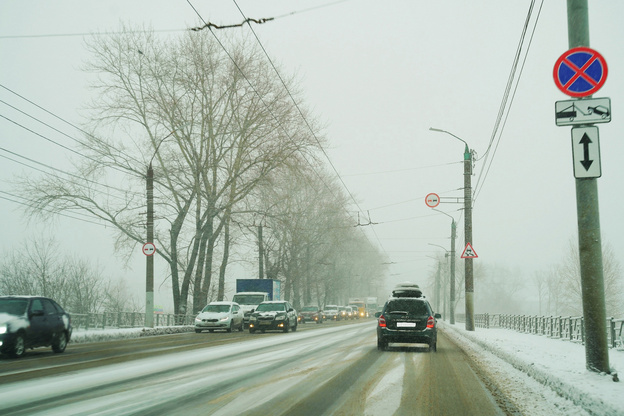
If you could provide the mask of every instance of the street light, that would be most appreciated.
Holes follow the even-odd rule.
[[[441,308],[440,296],[441,286],[440,267],[440,263],[438,259],[438,272],[436,280],[435,291],[436,309],[444,311],[445,309],[446,308]],[[445,258],[449,258],[450,252],[445,248],[443,246],[431,243],[428,243],[429,245],[434,246],[441,248],[445,251]]]
[[[447,131],[431,127],[430,128],[431,131],[443,133],[447,134],[459,140],[465,144],[464,163],[464,198],[465,220],[465,237],[466,247],[469,243],[473,247],[472,234],[472,192],[471,188],[472,160],[471,151],[466,141],[455,135]],[[472,258],[465,258],[465,308],[466,320],[465,327],[467,331],[475,331],[474,318],[474,287]]]
[[[175,128],[167,135],[161,139],[157,145],[148,165],[146,179],[147,203],[147,214],[146,229],[147,227],[146,243],[154,243],[154,229],[153,186],[153,173],[152,162],[157,153],[160,146],[164,140],[173,135],[176,130]],[[151,255],[146,255],[146,294],[145,317],[145,326],[149,328],[154,328],[154,258],[155,252]]]
[[[456,227],[456,223],[454,217],[438,209],[432,208],[434,210],[447,216],[451,218],[452,221],[451,226],[451,250],[450,254],[451,258],[450,277],[450,297],[449,320],[450,324],[455,324],[455,263],[456,259],[455,252]]]

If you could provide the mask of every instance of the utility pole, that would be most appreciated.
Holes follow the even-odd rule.
[[[607,336],[602,252],[599,215],[597,182],[596,177],[590,178],[576,178],[576,191],[581,282],[585,337],[586,368],[592,371],[610,373]],[[568,31],[569,48],[582,47],[589,47],[588,0],[567,0]]]
[[[263,240],[263,227],[261,223],[258,227],[258,240],[259,262],[259,279],[264,279],[264,267],[263,260],[264,255]]]
[[[451,255],[450,278],[450,305],[449,309],[450,313],[450,317],[449,320],[450,324],[455,324],[455,260],[455,248],[456,228],[456,224],[454,219],[452,217],[451,232]]]
[[[430,127],[429,130],[444,133],[454,137],[465,144],[464,161],[464,187],[465,235],[466,249],[470,243],[473,248],[472,233],[472,191],[471,186],[472,164],[472,152],[469,147],[467,142],[459,137],[445,130]],[[474,299],[473,260],[472,256],[464,257],[465,263],[465,315],[466,320],[465,325],[466,330],[471,331],[475,331],[474,316]],[[454,310],[452,314],[454,319]]]
[[[435,293],[435,297],[436,301],[435,306],[438,311],[442,310],[441,309],[440,291],[441,285],[441,263],[442,262],[438,261],[437,274],[436,278]]]
[[[154,328],[154,322],[154,256],[150,255],[146,257],[146,295],[145,318],[145,326],[149,328]],[[154,237],[154,219],[153,198],[153,170],[151,160],[147,170],[146,184],[147,196],[147,243],[153,243]]]
[[[464,157],[464,197],[465,219],[465,235],[466,247],[469,243],[473,247],[472,232],[472,191],[471,187],[472,161],[471,152],[466,142]],[[465,258],[465,312],[466,316],[465,329],[468,331],[475,331],[474,316],[474,295],[473,272],[473,258]]]

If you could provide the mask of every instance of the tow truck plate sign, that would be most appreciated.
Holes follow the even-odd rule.
[[[555,102],[556,126],[564,126],[584,124],[606,123],[611,121],[611,105],[610,98],[593,98],[589,99],[580,99],[560,101]]]

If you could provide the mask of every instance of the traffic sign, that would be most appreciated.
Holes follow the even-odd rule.
[[[575,178],[596,178],[601,177],[601,167],[599,141],[598,127],[578,127],[572,129],[572,142],[573,158],[574,174]]]
[[[601,88],[606,80],[608,72],[606,61],[602,55],[593,49],[586,47],[576,47],[567,51],[558,58],[554,67],[553,74],[556,86],[565,94],[574,97],[583,97],[591,95]]]
[[[468,242],[461,256],[461,258],[478,258],[478,256],[471,245],[470,242]]]
[[[431,208],[434,208],[438,206],[440,202],[440,199],[438,195],[434,193],[431,193],[426,196],[425,201],[427,206]]]
[[[142,248],[143,254],[145,254],[147,256],[151,256],[155,254],[156,250],[155,246],[153,243],[149,242],[147,243],[145,243]]]
[[[585,124],[606,123],[611,121],[611,105],[610,98],[593,98],[589,99],[582,99],[559,101],[555,102],[556,120],[556,126],[562,126]]]

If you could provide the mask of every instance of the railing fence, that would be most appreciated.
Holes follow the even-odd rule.
[[[585,334],[584,321],[583,317],[561,316],[510,315],[508,314],[486,314],[475,314],[475,326],[481,328],[502,328],[514,330],[518,332],[547,336],[551,338],[557,338],[579,343],[585,343]],[[609,347],[624,351],[624,319],[616,319],[612,317],[607,319],[607,334]]]
[[[108,313],[103,313],[78,314],[72,313],[71,316],[72,328],[81,330],[94,329],[129,328],[145,327],[145,313],[139,312],[128,312]],[[158,314],[154,314],[154,327],[165,326],[192,325],[195,315]]]

